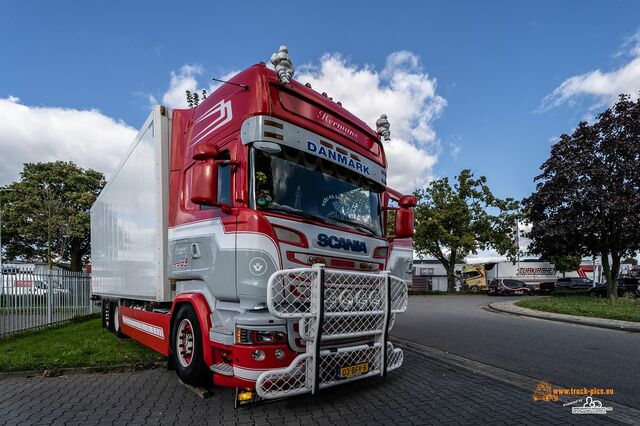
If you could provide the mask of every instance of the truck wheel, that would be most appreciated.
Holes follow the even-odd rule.
[[[470,288],[471,292],[476,293],[480,292],[479,291],[479,287],[474,285]]]
[[[171,350],[170,356],[173,364],[179,377],[184,383],[195,386],[205,384],[207,378],[210,378],[210,373],[203,359],[203,345],[200,325],[193,307],[188,304],[184,304],[178,309],[172,329]]]
[[[107,312],[107,304],[108,303],[103,300],[101,300],[101,316],[102,328],[108,329]]]
[[[106,320],[107,330],[113,333],[114,333],[114,303],[112,302],[106,302],[107,304],[107,315]]]
[[[113,332],[113,303],[108,300],[102,299],[102,326],[108,331]]]
[[[112,320],[113,326],[113,332],[116,336],[120,338],[124,338],[125,336],[121,331],[121,325],[120,310],[119,305],[117,302],[113,304],[113,322]]]

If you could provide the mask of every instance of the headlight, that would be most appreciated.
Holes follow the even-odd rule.
[[[236,330],[236,343],[251,345],[259,345],[282,344],[287,342],[287,337],[286,332],[269,330],[251,330],[238,327]]]

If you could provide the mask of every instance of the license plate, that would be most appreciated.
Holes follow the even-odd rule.
[[[369,371],[369,362],[353,365],[339,368],[338,373],[338,378],[341,379],[356,377],[366,373]]]

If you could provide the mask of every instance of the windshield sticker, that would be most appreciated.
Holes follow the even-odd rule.
[[[326,206],[329,201],[334,199],[339,200],[339,196],[335,194],[331,194],[325,197],[324,197],[321,203],[322,207]]]
[[[353,170],[370,177],[369,167],[364,165],[359,161],[357,161],[347,156],[333,150],[333,149],[322,146],[318,147],[318,145],[311,141],[307,141],[307,150],[318,155],[342,164],[352,169]]]

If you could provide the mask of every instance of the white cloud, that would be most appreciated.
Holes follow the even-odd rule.
[[[72,161],[82,167],[88,167],[110,174],[117,165],[136,135],[136,130],[121,121],[117,121],[94,109],[86,110],[52,107],[29,106],[21,104],[18,97],[10,96],[6,98],[0,98],[0,114],[3,118],[0,132],[0,186],[17,179],[24,162],[43,162],[59,160]]]
[[[197,90],[197,76],[202,73],[202,66],[186,64],[182,66],[177,73],[172,70],[169,87],[162,97],[162,101],[163,105],[173,108],[187,108],[186,97],[186,90],[189,90],[193,92]]]
[[[640,30],[632,36],[627,38],[622,49],[624,55],[629,57],[628,62],[616,69],[609,71],[603,71],[599,69],[568,78],[551,93],[543,99],[540,110],[547,110],[565,103],[572,104],[584,97],[595,98],[595,103],[591,109],[612,104],[616,101],[619,94],[626,93],[636,99],[640,90]],[[615,56],[621,56],[623,53],[619,52]]]
[[[451,157],[456,161],[462,149],[462,147],[458,144],[451,142],[450,144],[449,142],[450,153]]]
[[[410,51],[400,51],[389,54],[384,69],[378,71],[367,65],[360,66],[352,63],[339,54],[326,54],[321,57],[319,65],[309,64],[302,66],[295,77],[301,83],[309,82],[316,91],[328,93],[334,100],[342,102],[345,108],[359,117],[374,128],[375,122],[383,113],[387,115],[391,124],[392,141],[384,143],[389,163],[389,185],[398,190],[408,192],[423,184],[431,177],[433,167],[437,161],[439,142],[431,123],[439,116],[446,105],[446,100],[436,94],[436,80],[430,77],[421,67],[419,57]]]
[[[352,64],[339,54],[326,54],[320,58],[319,64],[308,64],[300,67],[294,78],[302,83],[310,82],[317,92],[326,92],[336,101],[340,100],[347,109],[373,127],[382,113],[387,114],[391,124],[392,141],[385,143],[389,166],[389,183],[393,188],[408,192],[425,183],[432,175],[432,170],[438,158],[439,142],[431,123],[439,116],[446,105],[446,100],[436,94],[436,80],[423,71],[418,56],[408,51],[399,51],[388,55],[384,69],[378,71],[367,65],[361,66]],[[169,87],[162,97],[162,103],[173,108],[187,108],[185,90],[201,92],[204,87],[211,94],[221,83],[202,84],[198,81],[204,73],[203,67],[187,64],[171,74]],[[219,78],[226,81],[239,71],[232,71]]]
[[[162,97],[162,104],[170,108],[187,108],[186,93],[187,90],[201,94],[204,88],[210,94],[223,83],[211,82],[207,85],[203,86],[197,81],[205,71],[200,65],[184,64],[178,72],[172,71],[170,74],[170,81],[169,86]],[[228,80],[240,71],[232,71],[219,78],[222,80]],[[157,102],[154,96],[149,95],[149,100],[154,106]]]

